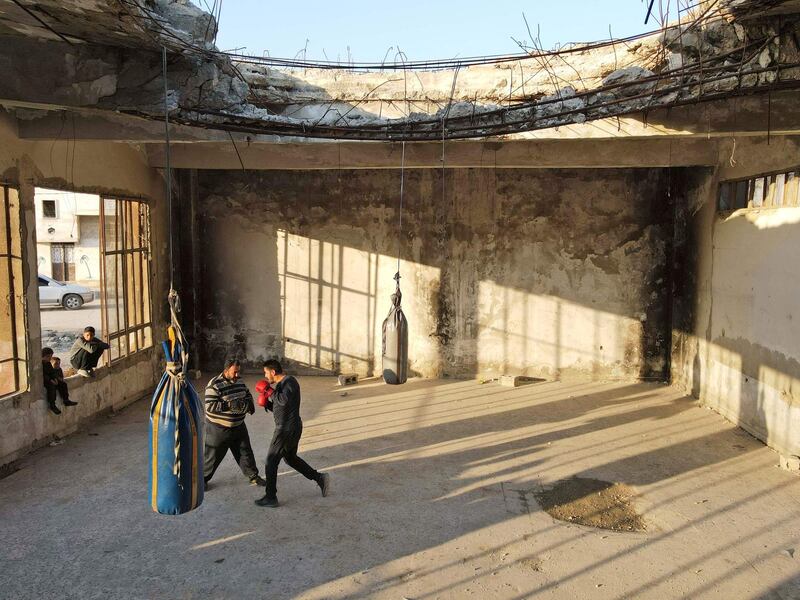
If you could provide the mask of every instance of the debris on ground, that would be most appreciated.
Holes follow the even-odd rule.
[[[633,501],[637,494],[633,488],[623,483],[613,483],[591,478],[572,477],[558,482],[551,486],[533,493],[542,508],[552,517],[566,522],[616,531],[646,531],[646,523],[635,509]]]

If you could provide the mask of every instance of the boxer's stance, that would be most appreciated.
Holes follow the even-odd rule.
[[[251,485],[264,485],[264,480],[258,476],[258,472],[245,421],[246,414],[253,414],[255,409],[252,397],[245,383],[240,380],[240,361],[232,358],[225,361],[223,372],[209,381],[205,391],[205,402],[206,412],[204,478],[206,486],[229,449],[243,473],[247,476]]]
[[[264,496],[254,502],[258,505],[266,507],[278,507],[276,484],[279,462],[283,459],[290,466],[308,479],[316,482],[319,486],[323,496],[327,496],[329,488],[329,475],[316,471],[297,455],[298,446],[302,433],[302,421],[300,417],[301,396],[299,383],[294,377],[285,375],[281,364],[275,360],[268,360],[263,363],[265,379],[275,387],[266,403],[265,410],[273,410],[275,429],[266,460],[266,487]]]

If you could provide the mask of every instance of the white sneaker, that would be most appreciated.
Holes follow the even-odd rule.
[[[88,378],[92,377],[92,375],[87,370],[83,369],[79,369],[77,372],[77,374],[83,377]]]

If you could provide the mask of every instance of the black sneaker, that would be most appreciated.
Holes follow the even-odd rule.
[[[211,487],[209,482],[208,481],[204,481],[204,491],[208,491],[210,487]]]
[[[254,501],[255,504],[262,507],[276,508],[280,506],[280,505],[276,497],[270,498],[265,495],[265,496],[261,498]]]
[[[266,484],[266,480],[261,477],[257,475],[249,479],[249,481],[250,485],[255,486],[260,486],[264,487]]]
[[[69,400],[64,400],[63,403],[64,406],[74,406],[78,404],[77,402]]]
[[[50,404],[49,406],[49,410],[54,413],[54,414],[59,415],[61,414],[61,410],[56,406],[54,404]]]
[[[330,487],[330,476],[326,473],[321,473],[317,482],[320,488],[323,497],[327,497],[329,493]]]

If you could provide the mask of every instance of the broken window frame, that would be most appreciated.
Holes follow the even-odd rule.
[[[785,170],[774,171],[743,178],[726,180],[719,183],[717,198],[717,211],[721,214],[728,214],[741,210],[752,210],[773,209],[791,207],[800,207],[800,166]]]
[[[12,389],[0,391],[0,399],[28,390],[30,382],[28,367],[29,359],[26,332],[26,304],[24,278],[24,240],[22,234],[22,222],[23,214],[21,209],[19,191],[16,187],[0,182],[0,196],[3,200],[1,208],[2,212],[0,233],[3,243],[0,247],[0,261],[5,262],[8,288],[8,294],[5,299],[8,304],[10,320],[10,354],[0,356],[0,365],[11,362],[13,366],[14,384]]]
[[[100,197],[100,240],[101,298],[103,332],[109,345],[108,360],[112,365],[122,359],[153,346],[152,314],[151,292],[152,288],[152,274],[150,236],[150,208],[148,203],[140,198],[123,198],[104,195]],[[114,240],[110,247],[108,236],[109,231],[114,231]],[[113,280],[109,271],[109,258],[114,268]],[[114,293],[114,302],[110,301],[111,286]],[[114,207],[113,218],[109,210],[109,205]],[[112,329],[111,310],[114,318]]]

